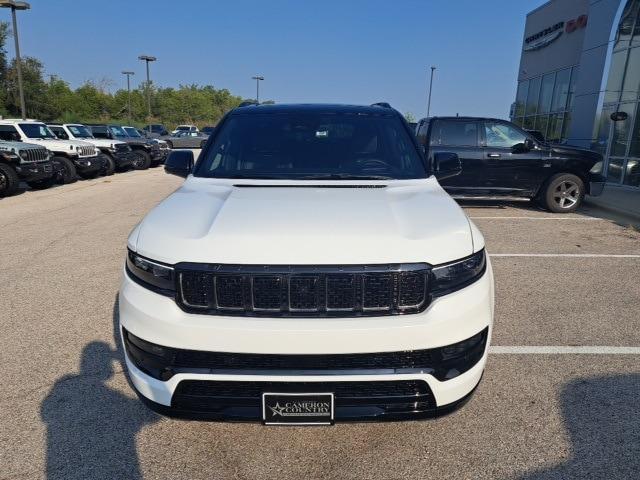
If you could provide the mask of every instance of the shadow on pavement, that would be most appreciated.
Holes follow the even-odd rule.
[[[640,390],[640,374],[624,375],[592,378],[573,381],[566,386],[561,395],[563,419],[571,440],[571,457],[569,461],[561,465],[522,476],[522,480],[581,479],[587,478],[598,479],[626,479],[639,478],[640,466],[640,402],[637,397]]]
[[[145,426],[157,421],[159,417],[145,407],[137,398],[125,395],[111,388],[106,384],[114,375],[114,363],[119,366],[122,357],[105,342],[92,342],[84,347],[80,361],[80,373],[76,375],[66,375],[57,381],[41,405],[41,416],[47,428],[47,445],[46,466],[48,479],[81,479],[100,478],[137,480],[142,478],[136,448],[136,435]],[[116,300],[114,312],[118,309]]]

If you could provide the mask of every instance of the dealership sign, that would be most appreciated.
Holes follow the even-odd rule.
[[[524,51],[532,51],[544,48],[559,38],[564,32],[571,33],[586,26],[588,17],[587,15],[581,15],[575,19],[570,20],[566,22],[562,21],[555,24],[543,30],[525,38]]]

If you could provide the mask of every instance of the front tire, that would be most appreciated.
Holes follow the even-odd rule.
[[[585,195],[585,186],[583,181],[576,175],[565,173],[561,173],[552,176],[546,183],[541,196],[543,206],[553,213],[569,213],[575,211],[581,204]]]
[[[19,178],[17,174],[13,168],[8,165],[4,164],[0,164],[0,197],[3,197],[13,195],[18,190],[19,184]]]
[[[144,170],[148,169],[151,163],[151,159],[150,155],[146,152],[142,150],[134,150],[135,158],[133,164],[133,168],[137,170]]]
[[[74,164],[68,158],[60,156],[54,156],[52,159],[52,163],[57,164],[61,169],[58,175],[58,182],[62,184],[68,184],[78,181],[77,172]]]
[[[105,166],[102,172],[104,176],[109,176],[113,175],[116,169],[116,164],[113,158],[109,155],[104,155],[105,159]]]

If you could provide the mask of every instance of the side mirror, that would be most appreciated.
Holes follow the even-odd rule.
[[[535,146],[535,144],[533,140],[529,138],[527,138],[524,142],[518,143],[512,146],[512,153],[526,153],[533,149]]]
[[[440,152],[434,154],[434,160],[435,174],[436,178],[440,180],[456,176],[462,172],[462,166],[459,158],[457,154],[448,152]]]
[[[194,166],[194,156],[192,151],[188,150],[173,150],[166,159],[165,164],[165,173],[176,175],[185,178],[190,174]]]

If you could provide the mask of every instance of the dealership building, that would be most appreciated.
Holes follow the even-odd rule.
[[[594,149],[604,154],[607,185],[602,200],[605,206],[615,207],[640,215],[640,0],[552,0],[527,14],[518,78],[517,95],[511,111],[511,120],[527,129],[540,131],[548,140]]]

